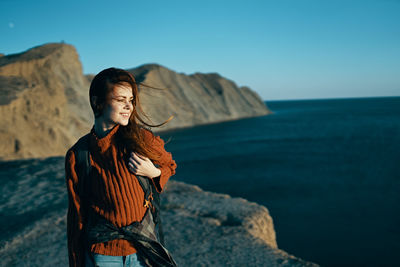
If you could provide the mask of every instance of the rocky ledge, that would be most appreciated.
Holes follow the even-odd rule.
[[[204,191],[197,186],[171,180],[167,184],[162,199],[162,217],[167,246],[180,266],[317,266],[319,265],[298,258],[278,248],[272,219],[267,208],[241,198],[233,198],[228,195]]]
[[[161,212],[166,244],[179,266],[319,266],[289,254],[278,248],[272,219],[267,208],[241,198],[233,198],[228,195],[204,191],[197,186],[169,179],[161,196]],[[66,230],[66,219],[68,198],[65,184],[64,157],[52,157],[47,159],[23,160],[0,162],[0,180],[2,184],[2,198],[0,198],[0,208],[2,212],[0,228],[7,230],[0,233],[0,255],[3,266],[16,266],[29,264],[29,266],[68,266]]]

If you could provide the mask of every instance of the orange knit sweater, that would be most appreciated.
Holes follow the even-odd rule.
[[[115,225],[119,227],[128,225],[136,221],[141,221],[145,213],[146,209],[143,205],[144,197],[144,193],[135,175],[129,171],[127,162],[122,159],[122,154],[115,145],[114,138],[114,134],[119,130],[119,125],[116,125],[105,137],[99,138],[96,135],[93,127],[90,133],[89,143],[92,168],[89,179],[91,184],[89,206],[91,210],[107,219]],[[68,244],[69,266],[84,266],[84,244],[82,232],[85,214],[81,208],[81,202],[78,192],[78,182],[81,177],[77,177],[74,147],[73,145],[66,153],[65,162],[65,175],[69,201],[67,219],[67,230]],[[177,166],[176,162],[172,158],[172,154],[164,150],[164,141],[158,136],[153,135],[150,131],[142,129],[146,141],[156,150],[162,153],[161,159],[157,161],[153,161],[154,164],[158,164],[161,171],[161,175],[151,179],[160,193],[171,176],[175,174],[175,170]],[[107,242],[92,244],[91,251],[97,253],[107,255],[122,256],[132,254],[137,252],[133,245],[127,240],[123,239],[115,239]]]

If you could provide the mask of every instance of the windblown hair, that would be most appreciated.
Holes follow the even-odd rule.
[[[142,128],[151,132],[154,139],[154,135],[149,127],[158,127],[163,125],[170,121],[173,117],[173,115],[161,124],[153,125],[146,123],[138,112],[136,108],[148,119],[150,120],[141,107],[139,99],[138,86],[139,85],[155,89],[160,89],[141,83],[137,84],[133,75],[125,70],[117,68],[109,68],[101,71],[94,77],[91,83],[89,92],[90,102],[95,118],[100,117],[103,113],[105,108],[110,100],[110,95],[116,85],[128,85],[132,88],[133,102],[133,110],[131,116],[130,114],[129,122],[126,126],[120,125],[120,126],[116,134],[116,142],[118,146],[122,151],[125,156],[129,157],[130,152],[135,151],[140,154],[147,157],[152,160],[158,160],[160,156],[156,151],[151,150],[150,146],[145,142]],[[93,101],[92,96],[96,96],[96,101]]]

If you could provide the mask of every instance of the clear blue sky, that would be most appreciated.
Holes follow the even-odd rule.
[[[221,1],[173,1],[40,1],[0,0],[0,53],[6,54],[22,52],[32,47],[46,43],[64,41],[75,46],[79,54],[85,73],[97,73],[103,69],[112,66],[124,68],[131,68],[147,63],[158,63],[175,71],[190,74],[196,72],[217,72],[241,86],[246,85],[259,93],[263,100],[388,96],[400,96],[400,0],[331,0]]]

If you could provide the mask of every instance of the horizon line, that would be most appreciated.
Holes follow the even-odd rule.
[[[318,98],[320,97],[314,98],[302,98],[284,99],[272,99],[268,100],[264,99],[261,101],[265,102],[282,101],[299,101],[318,100],[336,100],[355,99],[376,98],[399,98],[400,96],[400,95],[394,95],[392,96],[363,96],[345,97],[336,97]]]

